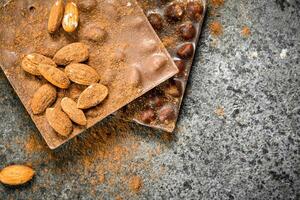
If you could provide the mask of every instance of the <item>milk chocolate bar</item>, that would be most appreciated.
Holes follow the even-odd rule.
[[[204,17],[206,10],[206,0],[185,0],[181,1],[177,0],[170,1],[156,0],[138,0],[139,5],[142,7],[151,24],[156,31],[165,46],[174,60],[180,72],[170,79],[128,105],[115,114],[122,119],[136,122],[143,125],[163,130],[171,133],[175,128],[180,109],[192,64]]]
[[[50,148],[54,149],[85,130],[117,110],[176,74],[178,70],[172,59],[135,0],[91,0],[71,1],[18,0],[14,1],[2,1],[0,11],[0,62],[1,67],[28,112]],[[65,8],[63,20],[62,4],[69,3]],[[62,19],[62,27],[58,21]],[[50,8],[52,17],[49,18]],[[56,99],[55,89],[57,93]]]

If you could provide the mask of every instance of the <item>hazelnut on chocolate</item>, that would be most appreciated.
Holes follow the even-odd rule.
[[[163,19],[160,14],[154,13],[152,13],[148,15],[148,19],[150,23],[154,29],[159,31],[160,30],[163,28]]]
[[[192,57],[194,52],[194,49],[193,44],[189,43],[187,44],[186,44],[182,46],[177,50],[177,54],[180,58],[184,59],[188,59]]]
[[[148,124],[155,120],[155,114],[153,110],[152,109],[148,109],[148,110],[143,111],[140,116],[141,121]]]
[[[158,118],[161,122],[165,123],[169,120],[175,119],[176,115],[176,114],[175,110],[173,106],[169,104],[167,104],[163,106],[158,112]]]
[[[180,82],[177,82],[173,81],[167,86],[166,86],[165,90],[165,94],[168,95],[175,97],[180,97],[182,93],[182,90]]]
[[[188,2],[186,9],[187,15],[191,20],[195,20],[196,21],[200,20],[202,15],[203,15],[203,5],[198,2]]]
[[[176,60],[174,61],[176,65],[177,66],[179,71],[177,75],[175,76],[182,76],[184,73],[186,68],[185,63],[183,60]]]
[[[194,27],[192,23],[185,23],[187,24],[182,24],[179,28],[178,30],[181,37],[185,40],[189,40],[193,39],[196,35],[196,31],[197,32],[195,27]]]
[[[154,96],[150,98],[147,103],[151,108],[156,108],[161,107],[163,103],[162,99],[158,96]]]
[[[168,5],[165,10],[165,15],[169,20],[174,21],[179,21],[183,18],[184,14],[184,10],[183,6],[179,3],[173,3],[169,5]]]

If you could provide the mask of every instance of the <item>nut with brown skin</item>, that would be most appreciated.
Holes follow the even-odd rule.
[[[45,64],[50,65],[54,67],[57,67],[54,61],[51,59],[40,54],[35,53],[31,53],[31,54],[26,55],[23,59],[21,63],[21,66],[23,70],[33,75],[41,75],[41,74],[38,69],[38,65],[41,64]]]
[[[42,86],[35,92],[31,101],[31,107],[33,114],[39,114],[43,113],[46,109],[54,103],[57,97],[57,93],[55,87],[49,84],[45,84]]]
[[[188,43],[186,44],[185,44],[182,46],[177,50],[177,54],[180,58],[184,59],[188,59],[192,57],[194,52],[194,48],[193,44],[189,43]]]
[[[68,137],[71,133],[73,129],[73,126],[71,121],[67,115],[67,114],[63,112],[60,108],[48,108],[46,111],[46,118],[50,126],[60,135],[64,137]]]
[[[203,14],[204,9],[202,4],[201,4],[198,2],[188,2],[186,9],[187,15],[191,20],[195,20],[196,21],[200,20]]]
[[[82,110],[78,109],[77,106],[76,102],[71,99],[72,98],[64,97],[61,101],[61,106],[62,110],[66,113],[71,120],[76,123],[83,126],[86,125],[87,121],[87,120]]]
[[[84,90],[79,97],[77,103],[77,108],[82,109],[88,109],[98,105],[99,104],[108,96],[108,89],[107,87],[103,85],[98,83],[94,83]]]
[[[148,109],[148,110],[143,111],[140,116],[141,121],[148,124],[155,120],[155,114],[153,110],[152,109]]]
[[[163,106],[158,112],[158,118],[161,122],[166,123],[170,120],[171,120],[175,119],[176,115],[176,114],[175,110],[173,106],[169,104],[167,104]]]
[[[72,43],[67,45],[62,48],[54,55],[53,59],[57,65],[67,65],[73,62],[74,63],[82,62],[87,60],[89,56],[89,53],[88,46],[83,43],[79,42],[75,42],[77,43]]]
[[[42,76],[48,81],[55,86],[63,89],[67,89],[70,85],[70,81],[66,74],[64,72],[57,68],[51,65],[43,64],[39,64],[38,67],[38,69]]]
[[[183,6],[179,3],[172,3],[166,7],[165,12],[165,16],[169,19],[167,20],[174,21],[179,21],[183,18],[184,14],[184,10]]]
[[[6,185],[11,186],[16,186],[24,184],[30,181],[33,177],[35,173],[35,171],[31,168],[27,166],[23,165],[12,165],[6,167],[1,170],[0,171],[0,182]]]
[[[179,28],[178,30],[181,37],[185,40],[189,40],[193,39],[196,35],[196,31],[197,32],[195,28],[192,23],[185,23],[187,24],[182,24]]]
[[[151,13],[148,15],[148,19],[150,23],[155,30],[160,31],[163,27],[163,19],[161,15],[157,13]]]
[[[172,81],[165,89],[165,94],[173,97],[180,97],[182,93],[182,90],[180,82]]]
[[[174,61],[176,65],[177,66],[179,71],[176,76],[177,77],[183,76],[186,68],[185,62],[182,60],[177,60],[175,61]]]
[[[152,108],[157,108],[162,106],[163,102],[161,97],[157,96],[152,96],[154,97],[150,97],[147,102],[148,105]]]
[[[78,26],[79,20],[79,14],[77,6],[74,2],[68,2],[65,7],[64,17],[63,18],[62,25],[64,30],[69,33],[74,32]]]
[[[57,0],[52,7],[50,11],[48,22],[48,32],[52,34],[58,30],[61,25],[62,19],[63,19],[64,9],[64,5],[63,0]]]

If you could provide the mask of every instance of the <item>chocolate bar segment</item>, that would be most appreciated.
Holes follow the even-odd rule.
[[[128,105],[120,111],[116,113],[117,116],[125,120],[134,121],[143,125],[171,132],[175,129],[180,109],[192,64],[204,17],[206,10],[206,1],[204,0],[163,1],[159,0],[138,0],[139,5],[141,5],[151,24],[156,31],[165,46],[174,60],[179,70],[178,74]]]
[[[0,9],[0,26],[5,28],[0,29],[0,65],[27,110],[46,141],[50,148],[55,148],[92,126],[107,116],[176,74],[178,70],[169,54],[163,45],[135,0],[120,0],[116,1],[106,0],[93,1],[93,5],[89,5],[89,1],[72,1],[78,5],[79,15],[79,25],[74,32],[68,33],[61,27],[53,33],[48,34],[47,25],[50,9],[55,1],[33,0],[26,1],[10,1],[2,5]],[[44,84],[50,80],[38,75],[34,76],[21,68],[21,61],[27,54],[36,53],[52,58],[56,55],[54,59],[58,67],[51,67],[52,71],[65,71],[65,66],[72,62],[80,62],[93,68],[99,75],[100,83],[108,87],[108,96],[98,105],[92,108],[83,110],[87,119],[87,126],[81,126],[73,123],[73,130],[67,138],[59,136],[49,124],[44,113],[35,116],[31,109],[31,100],[35,92]],[[71,82],[70,86],[66,84],[66,89],[57,88],[57,100],[52,107],[59,108],[62,97],[68,97],[77,102],[80,94],[89,86],[77,84],[82,82],[78,80],[78,83]],[[80,51],[74,46],[84,46],[88,46],[88,60],[85,49],[78,57],[64,58],[64,52],[75,51]],[[71,81],[85,77],[83,76],[72,76],[68,74]],[[88,67],[81,64],[81,68],[88,69]],[[69,48],[65,48],[69,44],[75,44]],[[98,80],[97,76],[93,82]],[[80,45],[79,42],[85,45]],[[89,84],[89,82],[82,83]]]

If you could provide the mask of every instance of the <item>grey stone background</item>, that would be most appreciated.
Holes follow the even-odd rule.
[[[107,180],[111,176],[119,176],[137,174],[143,179],[143,185],[140,192],[136,194],[130,193],[121,179],[113,187],[106,181],[100,184],[91,184],[89,179],[95,176],[94,172],[84,171],[81,160],[83,156],[89,153],[90,146],[84,146],[85,137],[89,137],[89,131],[78,138],[82,141],[80,153],[76,153],[76,145],[68,144],[53,152],[44,147],[38,152],[28,153],[25,142],[31,137],[36,136],[38,144],[45,146],[43,140],[2,72],[0,74],[0,168],[13,163],[31,163],[37,173],[33,181],[23,187],[11,188],[0,185],[0,199],[113,199],[117,196],[128,199],[300,199],[300,57],[300,0],[227,0],[224,6],[217,10],[217,15],[207,17],[204,27],[178,124],[178,128],[167,142],[160,137],[163,133],[131,124],[128,135],[137,138],[140,148],[127,162],[132,163],[144,162],[147,157],[147,151],[160,146],[162,151],[151,159],[148,166],[132,169],[125,164],[118,174],[106,174]],[[217,38],[210,36],[209,25],[214,19],[220,21],[224,28],[224,34]],[[244,25],[250,26],[252,35],[248,38],[241,37],[240,32]],[[97,125],[110,127],[114,119],[110,117]],[[51,154],[56,156],[56,161],[36,162]],[[216,116],[215,111],[219,106],[224,108],[225,116]],[[161,165],[165,170],[154,179],[150,177],[159,171]],[[95,154],[95,162],[90,165],[102,166]],[[116,133],[124,131],[117,128],[111,127]],[[126,140],[121,138],[120,142]]]

